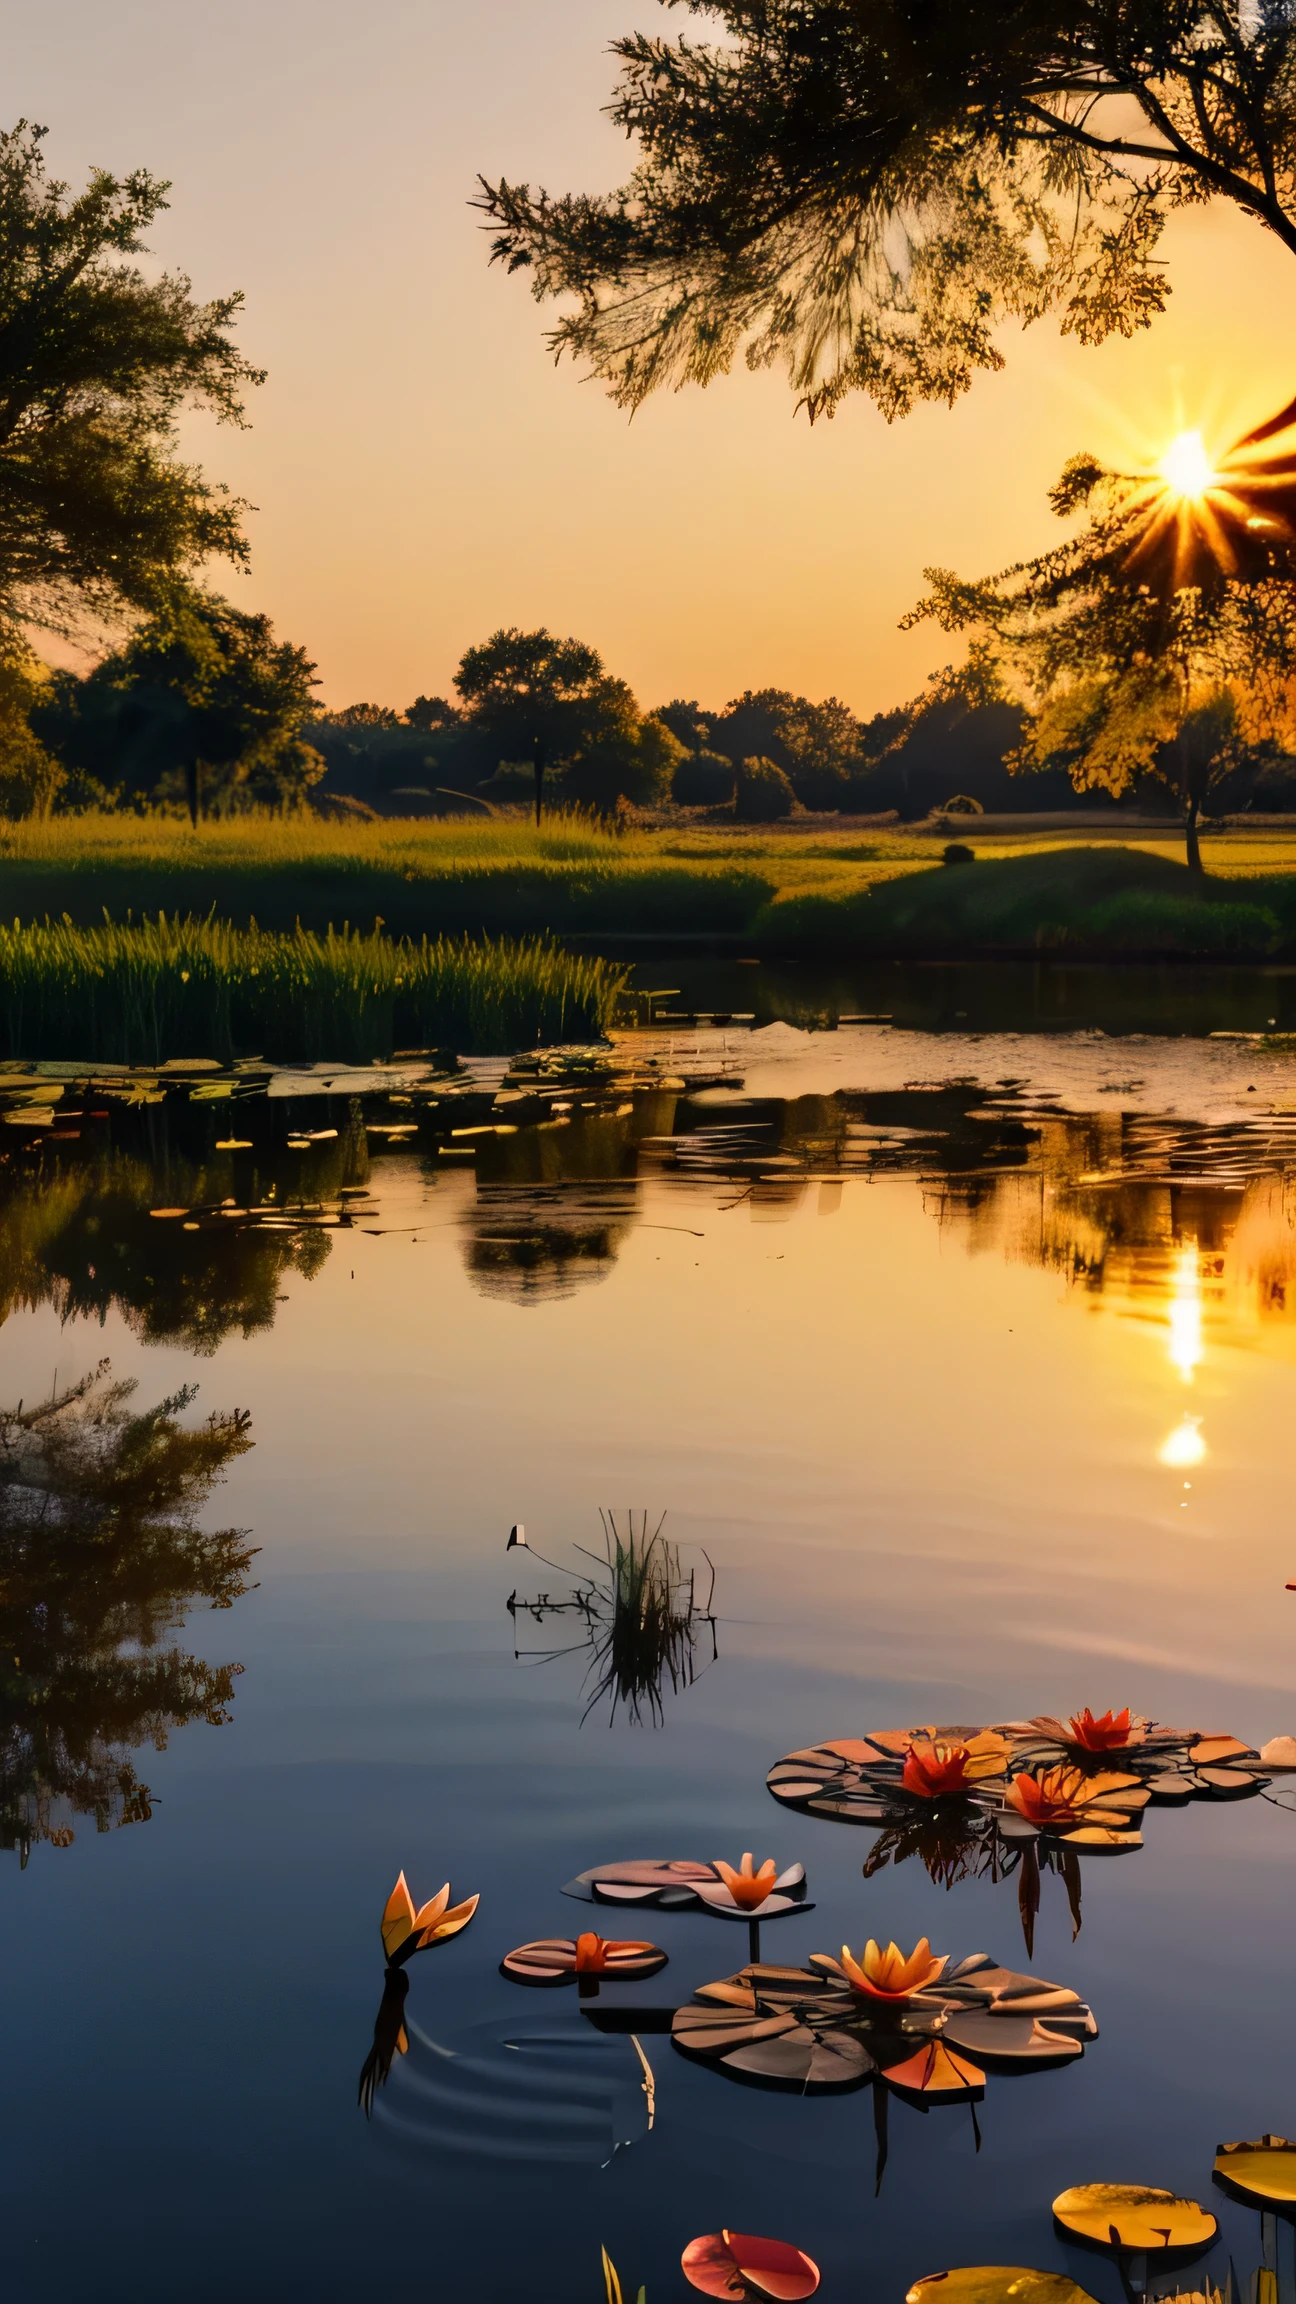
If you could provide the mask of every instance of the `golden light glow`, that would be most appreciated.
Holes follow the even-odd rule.
[[[1190,1382],[1202,1356],[1202,1310],[1198,1245],[1195,1238],[1183,1244],[1176,1257],[1169,1311],[1170,1336],[1169,1357],[1186,1382]]]
[[[1168,1467],[1183,1468],[1199,1465],[1206,1455],[1206,1445],[1202,1436],[1198,1417],[1187,1416],[1169,1435],[1159,1451],[1160,1462]]]
[[[1159,470],[1168,488],[1179,498],[1200,501],[1217,481],[1217,476],[1199,430],[1185,430],[1177,435],[1162,458]]]

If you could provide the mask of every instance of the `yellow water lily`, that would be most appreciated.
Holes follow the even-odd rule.
[[[914,1735],[904,1762],[902,1781],[905,1790],[922,1798],[934,1799],[962,1794],[983,1778],[1005,1773],[1011,1749],[1008,1739],[988,1729],[964,1741],[921,1734]]]
[[[869,1939],[858,1961],[845,1945],[841,1948],[840,1969],[854,1990],[876,2000],[900,2002],[940,1977],[947,1963],[947,1956],[933,1957],[928,1939],[923,1937],[910,1955],[904,1956],[893,1940],[884,1951],[875,1940]]]
[[[446,1883],[434,1898],[416,1910],[402,1869],[385,1908],[381,1925],[383,1947],[389,1966],[402,1966],[417,1950],[431,1947],[460,1932],[472,1919],[480,1899],[476,1893],[455,1907],[450,1905],[450,1883]]]

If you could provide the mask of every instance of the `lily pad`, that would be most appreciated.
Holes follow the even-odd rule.
[[[1263,2210],[1296,2212],[1296,2141],[1271,2134],[1254,2141],[1218,2145],[1214,2166],[1215,2180],[1225,2189]]]
[[[815,2262],[790,2243],[726,2230],[692,2240],[682,2254],[681,2265],[689,2285],[711,2296],[732,2299],[748,2297],[782,2300],[782,2304],[794,2304],[815,2294],[821,2281]]]
[[[590,1933],[575,1940],[558,1938],[532,1941],[504,1955],[500,1971],[515,1982],[536,1986],[643,1979],[656,1973],[667,1964],[667,1954],[658,1947],[643,1940],[606,1940]]]
[[[1093,2304],[1093,2299],[1066,2275],[1018,2267],[975,2266],[928,2275],[914,2283],[906,2294],[905,2304]]]
[[[1200,2253],[1214,2241],[1218,2229],[1216,2219],[1194,2201],[1160,2189],[1129,2185],[1100,2183],[1071,2187],[1053,2200],[1054,2219],[1077,2239],[1119,2250]]]

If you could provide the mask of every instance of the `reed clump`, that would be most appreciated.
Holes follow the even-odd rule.
[[[626,971],[602,960],[573,955],[544,940],[401,939],[344,930],[276,932],[212,919],[171,919],[161,913],[152,919],[81,926],[66,918],[0,928],[0,1051],[9,1057],[154,1065],[185,1056],[227,1062],[252,1053],[280,1061],[369,1062],[390,1056],[397,1047],[433,1047],[457,1053],[505,1053],[530,1045],[599,1038],[611,1020]]]

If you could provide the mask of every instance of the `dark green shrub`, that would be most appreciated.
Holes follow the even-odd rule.
[[[771,822],[791,816],[796,806],[796,798],[790,780],[772,760],[757,757],[744,759],[738,765],[734,798],[735,814],[740,820],[751,822]]]
[[[943,851],[942,862],[948,866],[966,864],[976,860],[974,850],[965,844],[954,842],[946,845]]]
[[[672,797],[681,806],[726,806],[734,799],[736,774],[733,762],[727,756],[703,750],[688,753],[676,766],[672,780]]]

